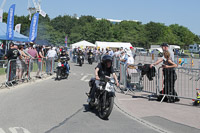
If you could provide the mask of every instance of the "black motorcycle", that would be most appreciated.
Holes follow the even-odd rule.
[[[85,58],[81,55],[79,55],[77,60],[77,64],[78,62],[79,66],[82,66],[83,64],[83,58]]]
[[[93,54],[89,54],[88,59],[88,63],[92,65],[92,64],[94,60]]]
[[[88,101],[89,107],[91,109],[97,108],[95,109],[97,109],[99,113],[99,117],[103,119],[108,119],[112,111],[114,102],[115,92],[115,88],[114,90],[115,83],[114,79],[106,76],[104,78],[100,80],[99,88],[98,86],[95,93],[95,99],[92,99]],[[95,79],[91,79],[89,82],[89,86],[92,88],[95,84]],[[92,94],[88,94],[87,94],[88,96]],[[89,92],[91,93],[91,91]]]
[[[63,59],[61,58],[59,62],[58,60],[57,69],[56,76],[56,80],[65,79],[67,79],[69,75],[69,74],[66,73],[66,69],[67,69],[65,65],[64,65],[66,61],[66,64],[68,60],[67,59]]]

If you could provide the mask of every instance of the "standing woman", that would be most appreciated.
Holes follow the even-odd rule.
[[[17,48],[20,48],[18,49],[22,57],[21,61],[20,59],[19,62],[21,67],[18,68],[18,79],[22,79],[22,78],[24,71],[26,71],[28,69],[27,66],[27,60],[25,59],[29,59],[29,56],[28,56],[24,53],[23,48],[24,48],[23,45],[21,45]]]
[[[165,60],[163,60],[163,64],[162,68],[163,67],[164,83],[164,88],[162,93],[165,94],[170,95],[167,100],[170,102],[175,102],[179,101],[179,98],[178,97],[174,97],[172,96],[177,96],[177,94],[174,87],[175,87],[175,81],[177,80],[177,76],[174,68],[178,66],[171,60],[171,59],[169,51],[164,51],[163,53]]]
[[[41,78],[42,62],[42,59],[45,58],[43,54],[42,47],[43,46],[39,46],[38,51],[38,67],[37,76],[35,77],[40,78]]]

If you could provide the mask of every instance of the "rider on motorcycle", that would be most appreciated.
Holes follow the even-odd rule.
[[[88,56],[92,54],[93,56],[93,53],[91,49],[90,49],[88,53],[87,52]]]
[[[112,57],[108,55],[104,55],[106,56],[103,56],[101,64],[100,62],[95,69],[95,84],[93,84],[93,87],[92,85],[89,95],[90,93],[88,101],[92,100],[96,100],[94,98],[96,90],[99,87],[100,79],[105,76],[109,76],[110,78],[110,74],[112,74],[114,79],[115,79],[117,87],[118,85],[119,87],[119,82],[118,82],[116,74],[114,72],[112,65]]]
[[[84,54],[82,50],[80,48],[77,54],[79,58],[80,56],[84,57]],[[82,58],[83,64],[84,62],[84,58]],[[77,61],[78,63],[78,58]]]
[[[94,61],[92,60],[94,59],[93,56],[94,54],[91,49],[90,49],[88,53],[87,52],[88,57],[88,61],[89,63]]]
[[[58,56],[58,60],[64,60],[64,65],[66,69],[66,73],[69,74],[70,67],[69,66],[68,62],[70,59],[68,55],[69,54],[67,54],[65,49],[62,49],[61,52],[62,53]]]

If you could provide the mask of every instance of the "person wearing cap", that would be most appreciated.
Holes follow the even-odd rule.
[[[174,54],[172,50],[170,49],[169,48],[168,44],[166,43],[164,43],[160,46],[162,46],[163,52],[163,57],[158,60],[154,63],[150,65],[150,69],[151,68],[156,65],[157,65],[162,62],[163,62],[162,69],[163,67],[163,71],[164,81],[163,80],[164,86],[163,91],[160,92],[160,94],[164,93],[165,94],[170,95],[177,96],[177,93],[176,93],[174,88],[175,84],[176,79],[177,81],[177,77],[174,67],[175,69],[176,65],[174,62]],[[165,97],[164,101],[175,102],[179,101],[180,99],[176,97],[175,98],[171,96],[166,98]],[[162,99],[162,95],[161,94],[159,97],[158,95],[158,100],[160,100]]]
[[[169,51],[170,55],[170,59],[171,59],[173,63],[174,61],[174,53],[170,48],[169,50],[169,45],[167,43],[163,43],[161,46],[164,53],[164,51]],[[154,63],[150,65],[150,68],[152,68],[152,66],[155,66],[159,64],[164,60],[166,60],[166,58],[164,56],[158,60]]]

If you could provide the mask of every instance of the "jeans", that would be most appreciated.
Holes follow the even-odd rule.
[[[90,91],[91,93],[90,94],[90,98],[94,99],[95,97],[95,93],[97,89],[98,88],[99,88],[100,81],[99,80],[95,80],[95,85],[94,83]]]
[[[65,61],[64,65],[66,68],[66,73],[69,74],[69,72],[70,68],[68,63],[66,62]]]
[[[47,59],[46,62],[46,73],[48,73],[48,74],[53,72],[54,68],[54,59],[55,58],[51,57]]]
[[[11,69],[8,71],[10,71],[8,77],[9,75],[8,81],[11,81],[15,79],[16,75],[16,61],[10,61],[10,68],[7,69]]]

